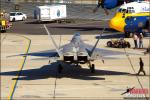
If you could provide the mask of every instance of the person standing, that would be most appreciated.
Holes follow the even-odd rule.
[[[139,36],[139,48],[143,48],[143,37],[144,37],[142,33],[140,33]]]
[[[140,58],[139,66],[140,64],[140,68],[137,74],[138,75],[141,73],[139,72],[143,72],[145,76],[146,74],[144,70],[144,64],[142,58],[140,56],[139,60]]]
[[[134,43],[135,47],[133,48],[137,48],[137,43],[138,37],[136,33],[134,33],[133,36]]]

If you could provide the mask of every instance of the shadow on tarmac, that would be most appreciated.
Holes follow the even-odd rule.
[[[131,73],[121,72],[114,71],[102,70],[96,70],[95,73],[91,73],[90,70],[91,69],[81,68],[81,66],[78,67],[73,65],[70,66],[70,65],[67,66],[66,64],[63,68],[62,74],[61,72],[60,75],[57,71],[57,69],[58,63],[54,62],[56,63],[53,63],[49,65],[45,65],[40,68],[34,69],[32,69],[22,70],[20,75],[18,79],[19,80],[35,80],[51,78],[68,78],[84,80],[105,80],[105,78],[97,77],[96,76],[113,75],[128,75]],[[11,71],[9,72],[1,72],[0,75],[3,76],[17,76],[19,72],[20,71]],[[15,80],[18,78],[13,78],[13,80]]]
[[[25,22],[25,24],[45,24],[56,23],[56,21],[29,21]]]

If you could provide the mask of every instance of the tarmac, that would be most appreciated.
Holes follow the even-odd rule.
[[[5,33],[1,35],[1,94],[1,100],[9,99],[28,100],[46,100],[51,99],[55,100],[60,99],[68,100],[75,99],[87,99],[91,100],[96,99],[123,99],[126,97],[130,97],[129,94],[121,95],[122,93],[126,91],[127,87],[131,88],[135,86],[135,89],[148,89],[149,93],[149,55],[143,55],[144,49],[133,49],[133,41],[131,38],[125,39],[130,41],[132,48],[120,49],[114,48],[110,48],[106,47],[106,42],[111,39],[101,39],[98,48],[102,48],[116,51],[120,51],[124,52],[124,49],[128,53],[134,53],[133,55],[125,56],[127,55],[117,56],[113,56],[117,59],[105,59],[104,65],[101,60],[94,61],[96,68],[96,73],[92,74],[87,66],[88,65],[82,65],[82,68],[78,68],[71,66],[64,66],[63,74],[58,74],[56,70],[57,63],[48,64],[49,59],[41,57],[32,56],[14,56],[16,55],[29,53],[34,52],[38,52],[47,50],[54,49],[52,42],[49,40],[47,35],[29,35],[22,34],[24,35],[13,33]],[[141,75],[139,76],[135,75],[139,69],[139,57],[142,57],[145,64],[144,68],[146,72],[146,76]],[[95,35],[83,35],[82,37],[85,42],[92,45],[96,42]],[[62,41],[60,45],[67,44],[73,35],[62,35]],[[145,49],[149,43],[149,39],[145,37],[144,42]],[[53,36],[58,44],[59,42],[60,35],[53,35]],[[149,94],[143,94],[142,97],[149,97]]]
[[[112,39],[110,37],[100,39],[100,41],[97,48],[101,48],[109,50],[117,51],[126,52],[126,55],[113,56],[109,59],[105,59],[103,64],[102,59],[94,61],[96,72],[91,74],[90,70],[86,64],[80,66],[83,68],[73,66],[65,65],[62,73],[58,74],[56,69],[57,67],[57,62],[52,62],[49,65],[49,59],[45,57],[33,56],[21,56],[21,54],[24,54],[36,52],[45,52],[54,48],[53,44],[49,39],[43,27],[43,23],[38,23],[33,19],[33,12],[36,6],[43,5],[48,5],[51,3],[20,3],[19,11],[20,11],[28,15],[28,21],[13,22],[12,28],[5,33],[1,33],[1,57],[0,80],[0,99],[3,100],[69,100],[109,100],[118,100],[127,98],[130,99],[136,99],[141,97],[142,99],[149,100],[144,97],[149,97],[150,85],[150,54],[145,55],[143,53],[150,43],[150,38],[144,38],[144,49],[133,49],[134,45],[132,38],[126,38],[126,40],[130,42],[131,48],[122,49],[116,48],[112,48],[106,47],[106,42]],[[117,8],[110,10],[108,16],[105,15],[103,9],[99,8],[96,13],[92,13],[93,8],[97,5],[71,4],[67,4],[67,19],[71,19],[72,23],[54,23],[56,22],[45,23],[51,33],[52,33],[55,40],[58,45],[63,45],[69,42],[75,32],[80,32],[83,40],[90,45],[94,45],[97,39],[95,38],[102,32],[104,28],[106,28],[104,32],[106,34],[121,34],[115,30],[109,29],[108,24],[109,19],[113,17]],[[5,0],[1,0],[1,10],[4,10],[8,13],[14,10],[15,4],[12,2],[8,2]],[[139,69],[139,57],[142,57],[144,64],[144,69],[146,72],[146,76],[142,75],[138,76],[136,74]],[[135,90],[144,90],[148,92],[143,93],[139,93],[135,92],[122,95],[122,93],[126,92],[128,88],[133,88],[133,86]],[[60,37],[62,41],[60,42]]]

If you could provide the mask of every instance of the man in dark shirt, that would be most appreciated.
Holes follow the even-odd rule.
[[[144,64],[141,57],[138,59],[140,59],[139,66],[140,64],[140,68],[137,74],[138,75],[141,73],[139,72],[143,72],[145,76],[146,74],[143,67],[144,67]]]

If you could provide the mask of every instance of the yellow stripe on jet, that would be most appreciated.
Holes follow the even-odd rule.
[[[135,17],[133,16],[150,16],[150,12],[141,12],[139,13],[127,13],[126,12],[125,17],[131,16]]]

